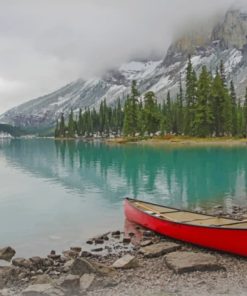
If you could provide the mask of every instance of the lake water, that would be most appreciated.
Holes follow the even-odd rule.
[[[157,148],[134,145],[120,146],[111,146],[101,143],[63,142],[46,139],[34,139],[32,140],[8,140],[0,141],[0,246],[10,245],[16,248],[18,256],[45,255],[52,249],[60,251],[72,245],[83,245],[87,238],[111,230],[122,228],[124,224],[123,205],[123,198],[127,196],[181,208],[198,209],[206,209],[218,205],[223,205],[225,211],[231,212],[233,205],[247,206],[247,148],[243,147],[223,148],[208,148],[203,147],[191,148]]]

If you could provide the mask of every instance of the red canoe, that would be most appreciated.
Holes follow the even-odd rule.
[[[204,247],[245,256],[247,256],[247,220],[239,220],[195,213],[141,201],[127,198],[126,197],[124,206],[126,218],[130,221],[143,226],[160,234],[168,236],[172,238]]]

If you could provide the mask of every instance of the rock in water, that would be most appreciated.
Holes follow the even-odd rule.
[[[13,257],[15,256],[16,252],[14,249],[9,246],[1,249],[0,250],[0,260],[4,260],[10,262]]]
[[[135,257],[128,254],[126,255],[114,262],[112,266],[115,268],[126,269],[135,268],[139,266],[137,258],[135,258]]]
[[[224,267],[217,262],[217,258],[214,256],[210,254],[203,253],[199,253],[184,251],[180,251],[178,252],[174,252],[169,254],[165,256],[165,261],[168,267],[175,271],[177,273],[181,273],[197,271],[213,271],[225,269]]]
[[[144,256],[145,257],[150,258],[154,257],[158,257],[168,253],[173,252],[181,248],[181,247],[179,244],[171,242],[161,242],[156,244],[155,244],[141,248],[140,251]]]

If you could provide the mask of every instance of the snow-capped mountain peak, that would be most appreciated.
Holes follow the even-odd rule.
[[[0,122],[23,127],[52,127],[62,112],[67,116],[71,109],[76,110],[87,108],[98,108],[101,101],[105,99],[108,104],[114,104],[119,97],[123,101],[129,92],[132,80],[136,80],[140,93],[143,94],[150,90],[154,91],[159,101],[163,100],[166,96],[168,89],[171,93],[172,97],[175,97],[179,87],[180,76],[184,81],[188,55],[190,53],[192,63],[197,74],[203,65],[206,65],[209,70],[213,72],[223,59],[228,81],[234,80],[238,95],[243,96],[247,83],[247,15],[245,11],[233,9],[228,11],[223,19],[218,22],[213,28],[201,32],[196,29],[181,37],[170,46],[164,59],[159,61],[131,61],[122,65],[118,68],[107,71],[103,76],[96,79],[85,80],[79,79],[52,93],[23,104],[8,111],[0,117]]]

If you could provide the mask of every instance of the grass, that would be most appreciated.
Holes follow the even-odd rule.
[[[183,144],[208,145],[212,144],[217,145],[217,144],[224,145],[236,145],[247,144],[247,139],[245,138],[223,137],[214,137],[202,138],[196,137],[182,136],[167,135],[163,136],[143,137],[140,136],[136,137],[124,137],[113,139],[108,140],[109,143],[124,144],[130,143],[157,144]]]

